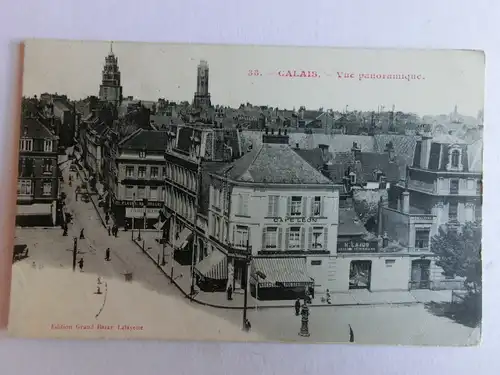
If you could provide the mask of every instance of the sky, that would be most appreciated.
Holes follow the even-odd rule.
[[[329,108],[336,110],[377,110],[378,106],[423,115],[450,114],[456,105],[459,113],[475,117],[483,107],[484,95],[484,54],[480,52],[456,50],[342,49],[310,47],[238,46],[184,44],[162,44],[113,42],[113,52],[118,58],[124,95],[144,100],[156,100],[160,98],[176,101],[192,101],[196,86],[197,66],[200,60],[207,60],[210,68],[209,89],[213,103],[237,108],[242,102],[290,109],[305,106],[310,109]],[[23,94],[27,96],[38,95],[44,92],[66,94],[72,99],[79,99],[91,95],[98,95],[104,59],[110,50],[110,42],[46,40],[30,40],[26,42],[24,67]],[[279,76],[289,71],[316,72],[317,77],[293,77]],[[410,75],[410,79],[381,79],[382,75]],[[379,74],[377,79],[369,79],[369,74]]]

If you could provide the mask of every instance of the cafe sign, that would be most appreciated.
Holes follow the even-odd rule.
[[[311,217],[288,216],[284,217],[274,217],[273,219],[274,223],[294,223],[292,224],[301,223],[314,223],[318,222],[318,218],[316,217]]]
[[[337,253],[372,253],[378,251],[378,241],[372,241],[354,240],[352,241],[343,241],[337,243]]]

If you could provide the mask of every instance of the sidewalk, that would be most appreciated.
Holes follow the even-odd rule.
[[[432,302],[450,302],[452,290],[440,291],[423,290],[401,291],[389,291],[371,292],[367,290],[353,290],[346,293],[331,293],[331,305],[321,301],[321,296],[316,296],[311,306],[320,307],[345,306],[406,305],[411,305]],[[131,241],[147,255],[151,260],[177,288],[185,297],[192,299],[189,295],[191,287],[191,266],[178,264],[173,258],[173,248],[167,244],[165,248],[165,258],[166,264],[162,267],[161,262],[163,249],[161,244],[155,239],[159,236],[157,231],[141,231],[141,241],[137,241],[138,231],[134,230],[134,241],[132,237],[130,231],[120,233],[130,233],[126,241]],[[204,292],[195,287],[196,291],[193,301],[199,304],[216,308],[233,309],[243,309],[244,301],[244,293],[241,289],[233,292],[233,300],[228,301],[224,292]],[[285,300],[271,301],[259,301],[248,295],[247,307],[251,309],[278,308],[293,308],[294,301]],[[88,195],[103,226],[106,227],[104,210],[97,204],[97,195]],[[82,174],[86,179],[86,172],[83,168],[77,172],[82,178]],[[110,221],[114,220],[110,216]]]
[[[363,306],[386,305],[410,305],[431,302],[451,302],[451,291],[436,291],[426,290],[404,291],[389,291],[371,292],[367,290],[357,290],[344,293],[331,293],[331,305],[321,301],[321,296],[316,296],[311,305],[316,307],[341,306]],[[145,234],[141,234],[142,242],[133,241],[155,264],[169,279],[172,271],[172,248],[166,244],[165,253],[166,266],[161,266],[162,246],[154,239],[159,235],[150,232]],[[228,301],[224,292],[207,292],[196,290],[196,294],[193,299],[197,303],[215,308],[238,309],[243,309],[244,301],[244,291],[234,291],[233,300]],[[181,265],[174,261],[173,273],[173,280],[178,289],[188,298],[191,286],[191,267]],[[259,301],[249,295],[247,304],[248,308],[293,308],[294,301],[285,300],[269,301]]]

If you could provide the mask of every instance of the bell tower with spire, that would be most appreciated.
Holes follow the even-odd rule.
[[[193,105],[196,108],[203,108],[210,107],[211,103],[209,89],[209,67],[207,61],[201,60],[197,68],[197,89],[194,96]]]
[[[118,58],[114,55],[113,48],[113,41],[110,44],[110,50],[108,55],[105,59],[104,67],[102,73],[102,82],[100,86],[99,93],[99,97],[100,101],[105,102],[111,103],[117,106],[121,103],[122,99],[122,95],[121,76],[118,65]]]

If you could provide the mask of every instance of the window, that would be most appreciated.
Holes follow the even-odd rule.
[[[322,227],[311,227],[313,228],[309,228],[310,234],[310,241],[309,248],[313,250],[319,250],[323,249],[324,245],[324,241],[326,228]]]
[[[322,261],[320,260],[311,260],[311,266],[320,266],[322,265]]]
[[[219,217],[216,217],[215,224],[216,222],[215,229],[215,235],[218,239],[220,236],[220,228],[221,222]]]
[[[275,217],[279,216],[278,213],[279,196],[277,196],[271,195],[270,197],[269,195],[268,208],[268,217]]]
[[[247,226],[243,226],[237,225],[235,229],[234,244],[236,246],[241,247],[245,247],[247,246],[247,242],[249,238],[249,229]]]
[[[278,228],[276,227],[266,227],[268,228],[264,228],[263,237],[263,243],[264,241],[263,247],[266,249],[277,249],[278,247]]]
[[[166,178],[167,176],[167,169],[166,167],[162,167],[162,178]]]
[[[301,246],[301,228],[299,227],[290,227],[289,229],[288,242],[288,248],[291,249],[299,249]]]
[[[460,151],[458,150],[453,150],[451,153],[451,164],[452,168],[459,168],[460,160]]]
[[[349,175],[350,183],[352,184],[356,184],[356,173],[352,172]]]
[[[138,177],[141,178],[145,178],[146,174],[146,167],[141,166],[141,167],[138,168]]]
[[[459,180],[457,179],[454,179],[450,180],[450,194],[459,194]]]
[[[385,263],[386,267],[392,267],[395,263],[396,260],[394,259],[389,259],[385,260]]]
[[[154,179],[155,179],[159,177],[159,168],[157,167],[151,167],[150,171],[151,175],[151,178]]]
[[[245,194],[241,194],[239,195],[238,210],[238,215],[243,216],[248,216],[248,206],[249,196]]]
[[[135,170],[134,166],[126,166],[125,175],[130,178],[130,177],[134,177],[134,170]]]
[[[417,229],[415,235],[415,248],[420,250],[424,249],[428,249],[429,247],[430,230],[428,229]]]
[[[145,150],[141,150],[139,153],[139,158],[145,158],[146,156],[146,152]]]
[[[50,182],[44,182],[43,185],[42,195],[45,196],[50,196],[52,193],[52,183]]]
[[[480,205],[476,205],[475,208],[475,220],[477,221],[481,221],[482,219],[482,206]]]
[[[476,194],[478,195],[482,195],[482,180],[478,180],[476,184]]]
[[[467,190],[472,191],[474,190],[474,180],[472,179],[468,179],[467,182]]]
[[[313,198],[312,205],[311,216],[321,216],[322,207],[321,206],[322,201],[321,197],[317,196]]]
[[[458,203],[456,202],[452,202],[450,203],[449,204],[449,221],[456,221],[458,218]]]
[[[137,192],[138,190],[137,197],[138,199],[142,199],[146,198],[145,193],[145,187],[138,187],[138,188]]]
[[[158,188],[156,187],[150,187],[150,195],[149,193],[150,200],[155,201],[159,200],[158,199]]]
[[[302,213],[302,197],[297,196],[293,196],[291,197],[290,214],[292,216],[300,216]]]
[[[44,140],[44,151],[47,152],[52,152],[53,150],[53,144],[52,140]]]
[[[43,162],[43,173],[46,174],[52,173],[53,169],[52,159],[44,159]]]
[[[21,139],[20,142],[20,151],[32,151],[33,149],[33,140],[31,139]]]
[[[129,200],[133,199],[134,191],[134,186],[126,186],[125,189],[125,198]]]
[[[18,183],[18,195],[24,196],[22,195],[32,195],[32,181],[30,180],[19,180]]]

